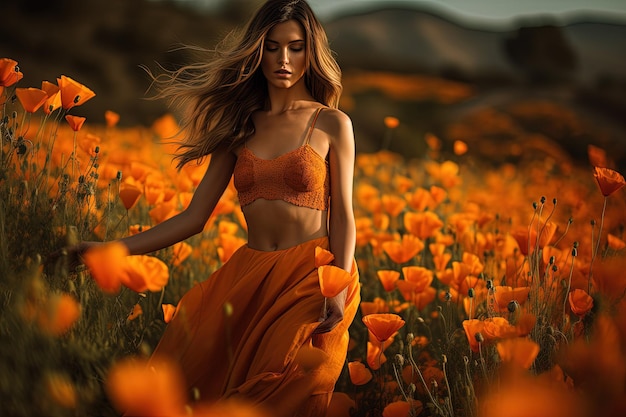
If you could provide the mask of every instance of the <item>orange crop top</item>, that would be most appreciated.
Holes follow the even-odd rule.
[[[303,145],[276,158],[270,159],[259,158],[244,145],[238,157],[234,170],[234,182],[241,208],[260,198],[271,200],[282,200],[295,205],[321,210],[328,210],[330,185],[329,166],[327,160],[321,157],[309,144],[316,120],[322,108],[319,108],[315,114]]]

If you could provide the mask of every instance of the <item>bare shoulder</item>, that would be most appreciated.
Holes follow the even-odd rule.
[[[319,128],[327,134],[332,142],[340,141],[338,142],[353,141],[353,127],[351,118],[341,110],[332,108],[324,108],[324,110],[320,113],[318,123]]]

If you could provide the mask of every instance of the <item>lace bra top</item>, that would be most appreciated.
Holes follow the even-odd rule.
[[[244,145],[238,157],[234,170],[234,182],[241,208],[260,198],[271,200],[282,200],[295,205],[321,210],[327,210],[330,190],[328,161],[323,158],[310,146],[309,142],[316,120],[322,108],[318,108],[315,114],[303,145],[276,158],[270,159],[259,158]]]

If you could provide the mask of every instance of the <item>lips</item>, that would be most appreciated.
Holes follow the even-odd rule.
[[[281,69],[274,72],[277,74],[283,75],[287,75],[291,74],[291,72],[285,69]]]

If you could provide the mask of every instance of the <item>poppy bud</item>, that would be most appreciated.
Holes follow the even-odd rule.
[[[486,288],[489,290],[493,289],[493,281],[491,280],[487,280],[486,284]]]
[[[99,146],[96,146],[94,150],[94,153],[98,154],[100,150]]]
[[[555,262],[555,256],[551,256],[549,260],[549,265],[553,265]]]
[[[577,249],[575,246],[572,250],[572,256],[575,257],[577,256]]]
[[[444,297],[445,297],[445,301],[447,301],[447,302],[451,300],[452,296],[450,292],[448,291],[446,291]]]
[[[552,271],[555,272],[557,272],[558,268],[556,265],[553,265],[552,267]]]
[[[476,332],[478,333],[475,333],[475,339],[478,343],[482,343],[484,342],[484,338],[482,334],[480,332]]]
[[[117,180],[120,181],[121,181],[122,177],[122,171],[118,171],[116,177]]]
[[[447,357],[444,353],[442,356],[442,362],[443,364],[447,363]]]
[[[76,95],[73,101],[76,105],[80,100],[80,95]]]
[[[554,197],[552,201],[554,206],[555,205],[557,204],[557,199],[555,198]]]
[[[414,383],[410,383],[408,387],[407,386],[408,396],[411,396],[415,393],[416,389],[416,385]]]
[[[474,288],[470,288],[468,291],[468,297],[473,298],[474,298],[475,292]]]
[[[546,197],[544,196],[542,196],[540,200],[542,205],[543,204],[544,204],[546,200]]]
[[[403,356],[400,354],[396,354],[395,357],[396,364],[401,367],[403,366],[405,361]]]
[[[513,313],[518,310],[520,306],[517,300],[512,300],[508,303],[507,308],[510,313]]]
[[[412,333],[408,333],[407,336],[407,340],[410,344],[412,342],[414,338],[414,334]]]

